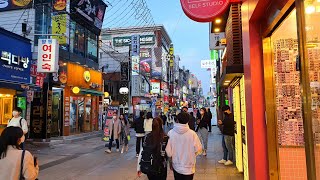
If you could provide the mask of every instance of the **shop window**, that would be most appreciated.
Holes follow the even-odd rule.
[[[305,26],[306,34],[306,48],[307,46],[306,58],[308,62],[309,68],[310,91],[312,91],[308,93],[311,95],[311,109],[313,129],[315,153],[315,159],[316,171],[317,179],[320,180],[320,70],[319,72],[320,64],[320,26],[319,22],[320,18],[320,2],[315,0],[305,0],[305,20],[306,28]]]
[[[95,61],[96,62],[98,62],[98,48],[97,39],[97,35],[96,35],[93,33],[89,31],[87,31],[87,54],[88,58],[89,58]]]
[[[300,81],[300,72],[297,68],[297,59],[299,50],[298,47],[297,26],[296,19],[296,12],[294,9],[271,36],[271,42],[273,62],[273,69],[274,77],[276,117],[277,121],[278,137],[280,175],[281,179],[306,179],[307,174],[306,171],[306,163],[304,143],[304,130],[303,126],[302,103]]]
[[[84,57],[85,55],[85,31],[84,27],[78,24],[75,24],[74,40],[73,45],[74,45],[73,48],[74,48],[73,52],[80,55]]]

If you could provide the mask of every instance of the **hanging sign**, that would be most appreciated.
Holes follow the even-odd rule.
[[[59,67],[58,63],[59,59],[59,45],[58,40],[54,39],[39,39],[38,44],[38,57],[37,68],[37,72],[42,73],[49,73],[56,72],[57,74]]]
[[[225,12],[229,6],[230,0],[180,0],[182,7],[183,10],[188,17],[193,20],[199,22],[212,22],[213,19],[218,16]]]

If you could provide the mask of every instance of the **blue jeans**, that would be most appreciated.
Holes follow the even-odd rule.
[[[227,148],[228,152],[228,160],[232,161],[233,163],[234,159],[234,153],[235,149],[234,140],[234,136],[225,135],[225,144]]]
[[[224,152],[223,159],[226,160],[227,160],[228,156],[228,150],[226,146],[225,141],[224,135],[222,135],[222,140],[223,154]]]

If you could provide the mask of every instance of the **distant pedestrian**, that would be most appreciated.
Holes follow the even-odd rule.
[[[136,134],[136,157],[138,158],[140,151],[141,146],[144,141],[145,134],[144,127],[144,112],[142,111],[141,110],[140,115],[137,119],[134,120],[133,125],[134,130],[135,128]]]
[[[119,141],[121,130],[121,123],[117,116],[117,113],[113,113],[113,117],[111,121],[113,121],[109,123],[109,132],[111,132],[111,136],[109,140],[109,145],[108,149],[104,152],[111,153],[112,144],[115,139],[116,143],[116,149],[117,147],[116,151],[119,152],[119,148],[120,144]]]
[[[148,112],[146,116],[146,119],[144,121],[144,128],[145,134],[147,134],[151,132],[152,130],[152,124],[153,120],[152,113],[150,112]]]
[[[29,151],[23,150],[20,149],[20,145],[24,140],[24,133],[21,128],[12,126],[8,126],[10,127],[5,128],[0,137],[0,179],[3,180],[22,180],[20,179],[35,180],[38,176],[39,172],[39,168],[37,159],[33,157]]]
[[[165,150],[166,147],[168,142],[168,138],[165,134],[163,128],[163,122],[161,118],[158,117],[152,120],[152,131],[146,135],[146,138],[144,143],[143,144],[143,149],[140,154],[138,161],[137,170],[139,178],[143,172],[145,174],[147,175],[149,180],[166,180],[167,176],[167,156]]]
[[[228,105],[222,107],[222,111],[224,112],[224,120],[222,121],[220,120],[218,121],[219,125],[223,125],[223,136],[228,153],[228,159],[224,159],[220,161],[219,162],[219,163],[223,163],[224,162],[224,165],[229,166],[227,165],[232,165],[234,160],[235,145],[234,144],[234,127],[235,123],[233,115],[230,110],[230,106],[226,106]],[[225,160],[227,161],[223,161],[224,160]]]
[[[192,180],[195,172],[196,156],[202,152],[202,145],[199,138],[195,132],[190,129],[187,123],[189,122],[189,114],[182,112],[177,116],[177,122],[172,130],[170,130],[168,134],[169,138],[168,144],[166,148],[166,152],[168,157],[172,159],[171,169],[173,170],[174,174],[175,180]]]
[[[208,138],[208,120],[209,122],[205,107],[200,109],[200,113],[201,115],[200,120],[197,121],[197,127],[196,132],[198,132],[203,144],[203,155],[206,156],[207,154]]]
[[[84,118],[84,111],[80,112],[80,114],[78,120],[79,120],[78,123],[78,128],[80,133],[83,132],[83,128]]]
[[[161,118],[163,121],[163,125],[165,125],[167,121],[167,117],[164,112],[162,112],[160,118],[161,116]]]
[[[22,109],[18,107],[14,108],[14,109],[12,113],[13,117],[11,120],[9,120],[7,127],[20,127],[22,129],[24,137],[26,137],[28,132],[28,125],[27,121],[23,118],[21,117],[22,111]],[[21,143],[21,148],[24,149],[24,142]]]
[[[208,120],[209,133],[210,132],[212,132],[212,122],[211,124],[212,118],[212,114],[209,106],[207,113],[209,122]]]
[[[128,149],[128,145],[129,141],[128,136],[130,136],[130,125],[128,121],[124,116],[123,114],[120,115],[121,127],[121,140],[123,143],[121,153],[122,154],[125,150],[127,153]]]
[[[193,116],[194,115],[190,115],[189,113],[189,119],[188,124],[190,129],[195,131],[195,120]],[[182,109],[183,112],[188,113],[188,107],[184,106]]]

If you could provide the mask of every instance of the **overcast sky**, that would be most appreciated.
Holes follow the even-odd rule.
[[[180,56],[181,60],[180,64],[181,68],[183,65],[198,77],[202,82],[204,93],[205,96],[209,90],[210,84],[210,72],[205,69],[201,69],[200,64],[200,60],[210,59],[209,44],[209,27],[208,23],[201,23],[195,22],[188,18],[184,13],[182,9],[180,4],[180,0],[147,0],[150,9],[156,24],[163,24],[170,36],[173,42],[175,50],[175,54]]]

